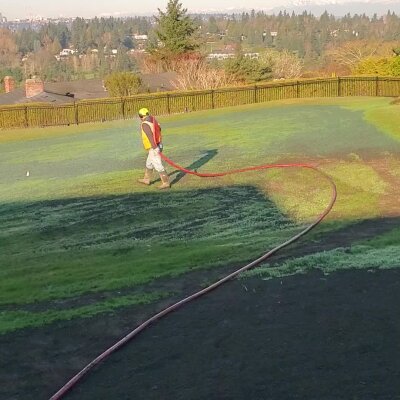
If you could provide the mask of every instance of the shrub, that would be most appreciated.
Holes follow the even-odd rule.
[[[353,71],[354,74],[365,75],[383,76],[387,76],[391,75],[391,66],[390,59],[385,57],[368,57],[361,60],[357,65]]]
[[[225,65],[225,69],[227,73],[235,78],[235,80],[245,82],[258,82],[264,80],[270,79],[272,75],[271,67],[263,64],[257,59],[252,59],[243,55],[239,55],[234,59],[230,59],[226,61]]]
[[[119,97],[130,96],[138,93],[140,87],[142,83],[141,78],[136,74],[129,72],[116,72],[107,76],[104,81],[105,86],[111,97]]]

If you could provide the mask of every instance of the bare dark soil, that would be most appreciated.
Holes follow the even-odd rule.
[[[400,399],[400,269],[374,271],[344,271],[325,276],[318,272],[269,281],[254,278],[233,281],[206,297],[189,305],[154,325],[90,374],[67,398],[72,399],[216,399]],[[41,329],[29,330],[1,337],[1,399],[46,399],[80,368],[149,314],[164,304],[134,307],[100,318],[73,320]]]
[[[291,399],[342,399],[383,400],[400,399],[400,266],[394,265],[392,270],[365,271],[344,271],[325,276],[318,272],[268,281],[257,278],[236,280],[160,321],[102,364],[68,395],[66,399],[150,399],[176,400],[197,399],[252,399],[256,400]],[[163,290],[177,293],[175,297],[152,305],[128,307],[111,314],[56,323],[42,328],[23,330],[0,337],[0,399],[15,400],[47,399],[86,364],[148,317],[174,301],[213,281],[232,270],[231,266],[214,270],[192,272],[173,279],[164,278],[144,286],[128,290],[123,294]],[[397,217],[376,220],[362,221],[323,233],[317,231],[273,258],[275,264],[290,258],[343,246],[374,238],[399,226]],[[115,296],[115,292],[105,292],[79,299],[88,303],[102,298]]]

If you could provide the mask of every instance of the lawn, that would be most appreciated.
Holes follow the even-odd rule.
[[[199,179],[168,168],[173,185],[170,191],[157,191],[158,183],[146,188],[135,182],[143,173],[145,155],[140,143],[137,120],[96,124],[0,132],[0,309],[0,337],[11,343],[13,334],[29,335],[35,329],[44,328],[49,335],[53,326],[67,321],[110,316],[133,306],[142,307],[180,297],[183,292],[174,280],[200,272],[203,286],[211,272],[240,266],[292,236],[320,214],[330,199],[330,188],[324,179],[312,170],[271,170],[211,179]],[[400,267],[400,130],[400,106],[390,104],[390,98],[325,99],[294,100],[161,117],[166,155],[185,167],[203,172],[216,172],[268,163],[312,163],[334,178],[338,191],[337,203],[325,222],[293,249],[241,278],[243,284],[250,279],[272,280],[298,274],[311,274],[316,270],[328,275],[336,271],[393,269]]]
[[[175,276],[190,270],[243,263],[289,237],[322,211],[329,198],[329,186],[314,171],[292,170],[273,170],[215,179],[198,179],[169,170],[174,185],[170,192],[159,193],[154,185],[149,188],[141,186],[135,182],[142,172],[144,157],[137,132],[137,121],[121,121],[112,123],[5,132],[0,133],[0,178],[1,264],[0,305],[3,309],[0,319],[0,332],[54,321],[53,301],[75,298],[86,294],[120,289],[146,283],[163,276]],[[164,129],[166,154],[184,166],[202,171],[219,171],[264,163],[303,162],[314,163],[334,178],[338,188],[338,201],[326,224],[326,230],[356,220],[398,215],[400,178],[398,127],[400,123],[398,108],[385,99],[356,99],[276,103],[160,118]],[[42,318],[32,318],[27,308],[40,302]],[[93,313],[109,310],[106,305],[92,304]],[[76,309],[70,314],[64,310],[65,318],[80,314]],[[120,302],[137,302],[134,297]],[[87,305],[82,305],[82,315],[87,311]],[[383,245],[383,255],[390,249]],[[339,251],[335,256],[345,259]]]

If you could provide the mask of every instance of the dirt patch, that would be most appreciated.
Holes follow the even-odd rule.
[[[380,204],[381,208],[387,216],[400,216],[400,176],[396,175],[393,169],[394,165],[398,166],[400,172],[400,162],[392,158],[387,159],[383,159],[373,160],[369,162],[369,163],[388,185],[387,192],[381,199]]]
[[[325,277],[318,273],[269,282],[253,279],[246,281],[235,281],[203,300],[193,304],[156,325],[134,343],[111,358],[70,395],[69,399],[97,399],[101,398],[136,399],[289,399],[395,399],[400,389],[400,350],[398,339],[400,332],[399,305],[400,271],[381,271],[374,273],[350,271]]]

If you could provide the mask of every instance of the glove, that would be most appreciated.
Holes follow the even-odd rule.
[[[161,150],[159,149],[161,148],[157,147],[152,149],[155,153],[159,154]]]

